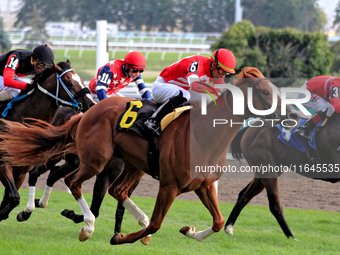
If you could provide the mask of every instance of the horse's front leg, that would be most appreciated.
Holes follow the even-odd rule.
[[[116,234],[112,237],[110,242],[112,245],[128,243],[132,243],[139,239],[143,240],[144,238],[148,238],[151,234],[156,233],[160,228],[165,216],[178,193],[177,183],[174,181],[167,185],[161,185],[159,190],[155,206],[150,223],[146,227],[146,215],[133,203],[131,199],[127,198],[127,192],[137,179],[138,178],[129,178],[124,169],[122,173],[113,184],[114,185],[117,181],[119,182],[121,178],[126,180],[126,182],[123,181],[120,186],[118,186],[113,194],[116,199],[120,202],[121,196],[118,195],[123,193],[119,192],[119,188],[124,188],[125,191],[124,194],[125,199],[122,204],[138,221],[140,225],[142,225],[143,229],[139,231],[134,233],[130,233],[125,236],[122,233]],[[111,186],[109,190],[112,194]]]
[[[129,192],[134,185],[140,180],[145,173],[128,162],[125,162],[125,166],[123,171],[121,175],[112,183],[108,190],[109,194],[113,196],[119,203],[133,215],[143,229],[147,228],[149,224],[149,219],[147,215],[136,205],[133,202],[129,197]],[[111,239],[111,244],[121,244],[126,242],[120,239],[124,237],[124,233],[116,233]],[[142,236],[141,242],[144,244],[148,244],[151,236],[147,235]]]
[[[16,187],[16,186],[13,175],[13,171],[12,167],[6,164],[5,166],[0,166],[0,180],[4,186],[7,193],[8,194],[4,195],[8,197],[8,202],[4,203],[2,203],[2,205],[0,209],[0,221],[8,218],[9,213],[17,206],[19,205],[20,201],[20,196]]]
[[[195,192],[206,207],[209,211],[213,218],[213,225],[204,231],[200,231],[196,232],[195,228],[186,226],[181,229],[180,232],[185,235],[194,239],[200,242],[202,241],[211,235],[221,230],[224,224],[224,220],[221,213],[219,209],[217,196],[215,187],[214,182],[208,186],[199,188]]]
[[[28,180],[29,186],[29,196],[25,211],[22,211],[17,214],[17,221],[21,222],[24,221],[28,220],[35,209],[37,206],[38,208],[37,202],[35,198],[35,187],[39,176],[47,171],[47,168],[44,166],[36,166],[35,169],[29,172],[29,176]]]
[[[122,204],[118,202],[116,211],[115,222],[115,234],[119,233],[121,232],[121,228],[123,217],[125,212],[125,208]],[[139,180],[133,184],[129,190],[128,195],[129,199],[134,190],[138,185],[139,184]]]
[[[95,217],[92,213],[85,199],[82,194],[81,189],[81,184],[86,180],[92,177],[93,176],[89,177],[81,174],[81,167],[80,169],[73,172],[65,177],[65,182],[67,186],[68,186],[77,202],[81,210],[84,217],[84,220],[85,226],[80,230],[79,235],[79,240],[83,242],[84,241],[85,241],[91,237],[94,231],[94,227]]]

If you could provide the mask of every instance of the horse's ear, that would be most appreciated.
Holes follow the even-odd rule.
[[[62,71],[61,67],[54,63],[54,68],[58,71]]]
[[[67,59],[66,63],[70,65],[71,67],[71,61],[70,63],[69,59]]]

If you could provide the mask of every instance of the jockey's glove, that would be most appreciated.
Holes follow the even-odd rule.
[[[27,83],[26,88],[27,92],[28,91],[32,90],[37,87],[37,83],[38,82],[34,81],[31,83]]]

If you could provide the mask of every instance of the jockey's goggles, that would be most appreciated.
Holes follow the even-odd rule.
[[[45,68],[49,66],[52,66],[45,63],[38,59],[36,59],[36,64],[43,68]]]
[[[222,75],[228,75],[231,73],[227,72],[218,66],[216,66],[217,69],[219,74]]]
[[[131,70],[133,73],[137,73],[138,72],[143,73],[144,71],[145,70],[140,70],[133,68],[131,68]]]

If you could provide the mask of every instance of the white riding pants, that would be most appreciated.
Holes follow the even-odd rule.
[[[14,88],[5,86],[4,87],[3,76],[0,76],[0,93],[1,91],[5,91],[5,90],[9,91],[12,97],[13,98],[17,96],[20,92],[22,90]]]
[[[166,102],[166,100],[170,98],[179,94],[179,90],[183,92],[183,97],[187,99],[188,102],[190,99],[190,92],[176,85],[165,82],[163,78],[159,76],[153,84],[152,89],[152,93],[153,97],[157,102],[162,104]]]
[[[311,97],[309,101],[303,104],[305,107],[317,112],[322,111],[320,112],[324,112],[327,110],[326,116],[327,115],[329,118],[335,111],[334,107],[326,100],[318,95],[313,93],[311,93]],[[298,93],[298,98],[304,98],[306,94],[302,93]],[[307,89],[307,87],[306,82],[301,88]]]

